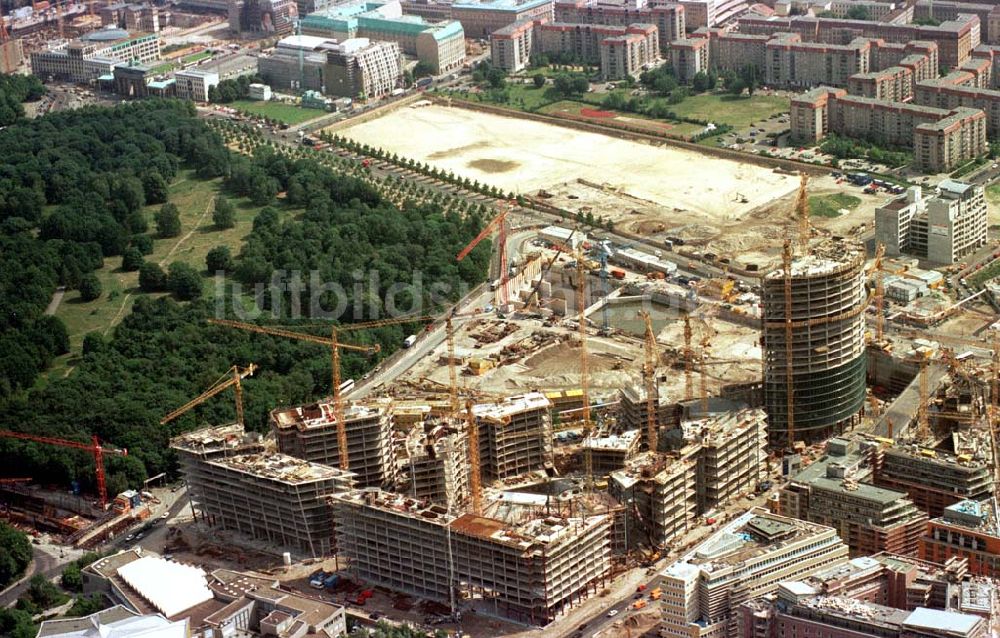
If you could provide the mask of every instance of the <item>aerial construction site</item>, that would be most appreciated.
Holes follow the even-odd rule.
[[[397,611],[416,598],[432,606],[426,621],[488,637],[543,627],[537,635],[569,635],[578,624],[614,635],[648,630],[663,611],[664,625],[676,635],[736,636],[738,606],[779,587],[767,561],[802,560],[784,575],[801,579],[851,558],[887,553],[944,560],[960,554],[926,529],[990,516],[966,503],[991,500],[996,481],[996,422],[1000,415],[1000,354],[988,281],[974,291],[971,272],[997,258],[985,236],[955,264],[930,263],[927,256],[944,229],[929,218],[935,206],[986,207],[980,187],[944,180],[927,205],[917,186],[890,200],[868,192],[856,211],[819,218],[809,208],[840,187],[841,174],[816,174],[629,139],[613,139],[421,99],[413,100],[329,132],[514,192],[514,201],[494,197],[484,229],[455,259],[491,237],[494,256],[488,280],[440,312],[337,326],[321,336],[305,330],[211,318],[223,328],[305,341],[330,351],[332,394],[316,400],[269,406],[268,432],[253,432],[243,424],[243,393],[252,394],[254,366],[232,368],[206,392],[163,418],[163,424],[227,390],[234,390],[237,419],[176,435],[172,440],[195,533],[225,533],[226,543],[272,554],[274,575],[322,564],[325,587],[357,613],[368,596],[345,593],[340,577],[392,596]],[[342,340],[343,333],[392,325],[418,326],[399,348],[358,380],[341,378],[342,352],[377,354],[378,348]],[[769,582],[758,590],[732,584],[758,567]],[[45,519],[76,543],[90,527]],[[10,509],[27,521],[38,507],[26,493]],[[101,518],[92,527],[111,539],[124,528]],[[896,243],[887,247],[887,219],[895,215]],[[365,170],[392,168],[366,158]],[[660,584],[678,589],[660,601]]]

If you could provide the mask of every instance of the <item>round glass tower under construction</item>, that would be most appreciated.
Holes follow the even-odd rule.
[[[769,418],[769,440],[773,447],[787,446],[790,439],[811,442],[827,437],[856,418],[866,398],[865,310],[867,303],[864,269],[865,254],[861,246],[814,246],[810,255],[786,259],[782,267],[764,276],[762,288],[762,333],[765,405]]]

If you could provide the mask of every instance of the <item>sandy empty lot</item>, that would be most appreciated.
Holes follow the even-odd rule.
[[[752,164],[730,161],[672,147],[658,147],[523,119],[503,117],[460,108],[435,105],[400,108],[382,117],[337,131],[344,136],[511,191],[529,193],[582,179],[622,191],[630,199],[646,200],[659,206],[669,224],[674,213],[685,218],[689,224],[694,216],[707,222],[722,223],[739,220],[746,213],[796,189],[799,180]],[[595,210],[596,215],[627,212]]]

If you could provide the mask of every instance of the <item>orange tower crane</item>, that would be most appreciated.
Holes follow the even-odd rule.
[[[11,431],[0,431],[0,437],[18,439],[57,446],[77,449],[86,451],[93,455],[95,460],[95,473],[98,492],[102,511],[107,507],[107,496],[103,458],[105,453],[120,456],[127,456],[127,449],[103,448],[96,435],[92,435],[92,440],[90,444],[50,437],[40,436]]]
[[[797,197],[796,206],[796,215],[798,224],[799,244],[800,255],[806,255],[809,251],[810,225],[809,215],[810,215],[807,191],[808,177],[805,173],[800,173],[800,184]]]
[[[498,230],[498,252],[500,273],[499,282],[500,302],[502,306],[506,306],[509,301],[509,290],[508,259],[506,249],[507,225],[507,217],[511,209],[510,203],[503,203],[500,211],[465,248],[456,255],[456,261],[462,261],[480,242],[491,234],[494,230]]]
[[[654,454],[658,451],[657,414],[657,404],[656,367],[658,357],[655,334],[652,325],[651,315],[646,311],[640,311],[639,314],[645,322],[645,363],[643,372],[645,384],[647,416],[647,445],[650,452]]]
[[[223,376],[199,396],[171,412],[161,419],[160,424],[163,425],[171,421],[230,387],[234,387],[235,395],[237,423],[244,426],[244,415],[241,380],[252,375],[257,370],[257,366],[253,363],[242,369],[233,365]]]
[[[709,408],[708,402],[707,381],[707,360],[711,347],[711,339],[714,335],[714,330],[709,323],[707,317],[702,317],[704,328],[700,342],[699,363],[699,372],[700,396],[702,415],[707,417]]]
[[[873,263],[871,269],[875,274],[875,290],[876,320],[875,343],[880,344],[883,342],[884,332],[884,279],[883,260],[885,252],[885,246],[881,241],[877,245]]]

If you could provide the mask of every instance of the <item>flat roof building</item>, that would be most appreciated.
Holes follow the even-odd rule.
[[[996,501],[992,497],[982,501],[966,500],[950,505],[944,509],[943,515],[930,521],[927,530],[920,543],[920,556],[926,560],[943,561],[958,557],[967,559],[970,573],[991,578],[1000,578],[1000,531],[997,526]]]
[[[451,17],[459,21],[468,37],[475,38],[487,38],[495,31],[519,21],[539,19],[554,20],[554,0],[473,0],[453,2],[451,6]]]
[[[481,605],[484,611],[535,625],[547,624],[583,599],[599,590],[611,566],[611,515],[599,515],[570,519],[555,517],[534,518],[516,525],[471,514],[452,516],[442,505],[427,506],[411,498],[374,490],[346,492],[333,498],[338,549],[349,561],[349,570],[359,578],[439,602],[448,602],[453,591],[469,592],[463,605]]]
[[[973,253],[987,242],[988,215],[983,186],[948,179],[939,183],[935,194],[925,198],[920,187],[911,187],[906,194],[889,202],[876,210],[876,237],[886,245],[886,255],[913,254],[937,263],[952,264]]]
[[[198,102],[209,102],[209,90],[220,83],[218,73],[193,69],[175,72],[175,89],[177,97]]]
[[[742,603],[775,592],[782,581],[799,579],[847,561],[848,549],[832,528],[776,515],[757,507],[736,518],[662,572],[663,604],[662,631],[671,636],[732,638],[738,635],[739,608]]]
[[[92,33],[71,42],[62,42],[44,51],[32,52],[31,57],[32,73],[44,79],[49,77],[76,82],[90,82],[113,71],[114,67],[131,63],[145,64],[160,59],[160,40],[158,34],[134,34],[118,29],[109,29]]]
[[[551,464],[551,425],[549,411],[551,404],[546,396],[537,391],[522,395],[509,397],[492,403],[475,404],[472,409],[478,423],[481,467],[485,479],[498,480],[542,469]]]
[[[393,417],[389,401],[374,401],[369,403],[354,403],[346,405],[344,415],[347,434],[349,467],[359,487],[390,486],[396,482],[397,470],[392,439]],[[270,424],[279,452],[315,463],[338,467],[340,455],[334,406],[332,401],[322,401],[296,407],[274,409],[270,415]]]

